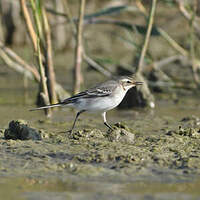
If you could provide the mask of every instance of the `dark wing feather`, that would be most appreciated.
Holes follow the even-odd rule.
[[[117,86],[115,82],[113,81],[110,81],[103,83],[97,86],[84,91],[77,94],[61,102],[61,104],[66,104],[75,102],[77,99],[81,98],[85,98],[102,97],[109,96],[112,92]]]
[[[107,88],[108,87],[104,88],[106,87],[100,87],[96,88],[92,90],[93,89],[87,90],[87,92],[88,98],[93,97],[102,97],[110,95],[112,92],[112,90]]]

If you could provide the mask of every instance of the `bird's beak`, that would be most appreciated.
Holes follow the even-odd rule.
[[[142,85],[144,83],[142,82],[134,82],[135,85]]]

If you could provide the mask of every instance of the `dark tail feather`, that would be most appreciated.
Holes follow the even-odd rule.
[[[30,111],[32,111],[44,109],[55,107],[59,107],[63,105],[61,103],[57,103],[57,104],[48,105],[36,108],[30,109]]]

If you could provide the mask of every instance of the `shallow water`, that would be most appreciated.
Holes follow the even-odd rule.
[[[80,181],[69,179],[66,181],[54,181],[42,181],[38,182],[33,179],[23,178],[19,179],[14,179],[6,180],[2,179],[0,185],[1,196],[5,199],[53,199],[57,200],[62,199],[86,199],[90,200],[95,199],[128,199],[137,199],[141,200],[146,199],[170,199],[174,200],[179,199],[199,199],[199,194],[198,190],[199,186],[199,182],[197,181],[194,182],[178,183],[173,184],[169,183],[164,183],[140,182],[124,183],[100,182],[92,181],[85,183],[84,181]],[[13,191],[7,192],[8,188],[9,187]]]

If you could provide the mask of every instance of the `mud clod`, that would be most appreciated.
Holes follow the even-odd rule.
[[[181,122],[187,123],[193,126],[199,126],[200,124],[200,118],[196,116],[192,115],[193,116],[188,116],[181,119]]]
[[[110,128],[107,132],[109,140],[113,142],[113,141],[117,142],[128,143],[134,143],[134,139],[135,137],[134,133],[130,132],[129,128],[125,125],[121,123],[116,123],[113,128],[114,128],[114,130],[110,130]]]
[[[69,134],[69,139],[78,140],[85,140],[85,139],[87,140],[91,138],[103,138],[103,134],[100,130],[96,129],[93,130],[89,129],[82,129],[84,130],[75,131]]]
[[[14,120],[9,123],[9,128],[4,131],[4,135],[5,139],[9,139],[18,140],[16,139],[23,140],[41,140],[41,135],[38,131],[34,129],[29,127],[26,121],[22,120]]]
[[[170,131],[167,132],[166,135],[170,135],[172,136],[174,134],[182,136],[185,136],[193,138],[199,138],[200,136],[200,128],[186,127],[185,128],[181,126],[179,126],[178,130]]]
[[[198,138],[196,137],[200,137],[200,129],[198,128],[191,128],[193,127],[186,128],[182,128],[180,125],[178,132],[176,132],[180,135],[191,137]]]

